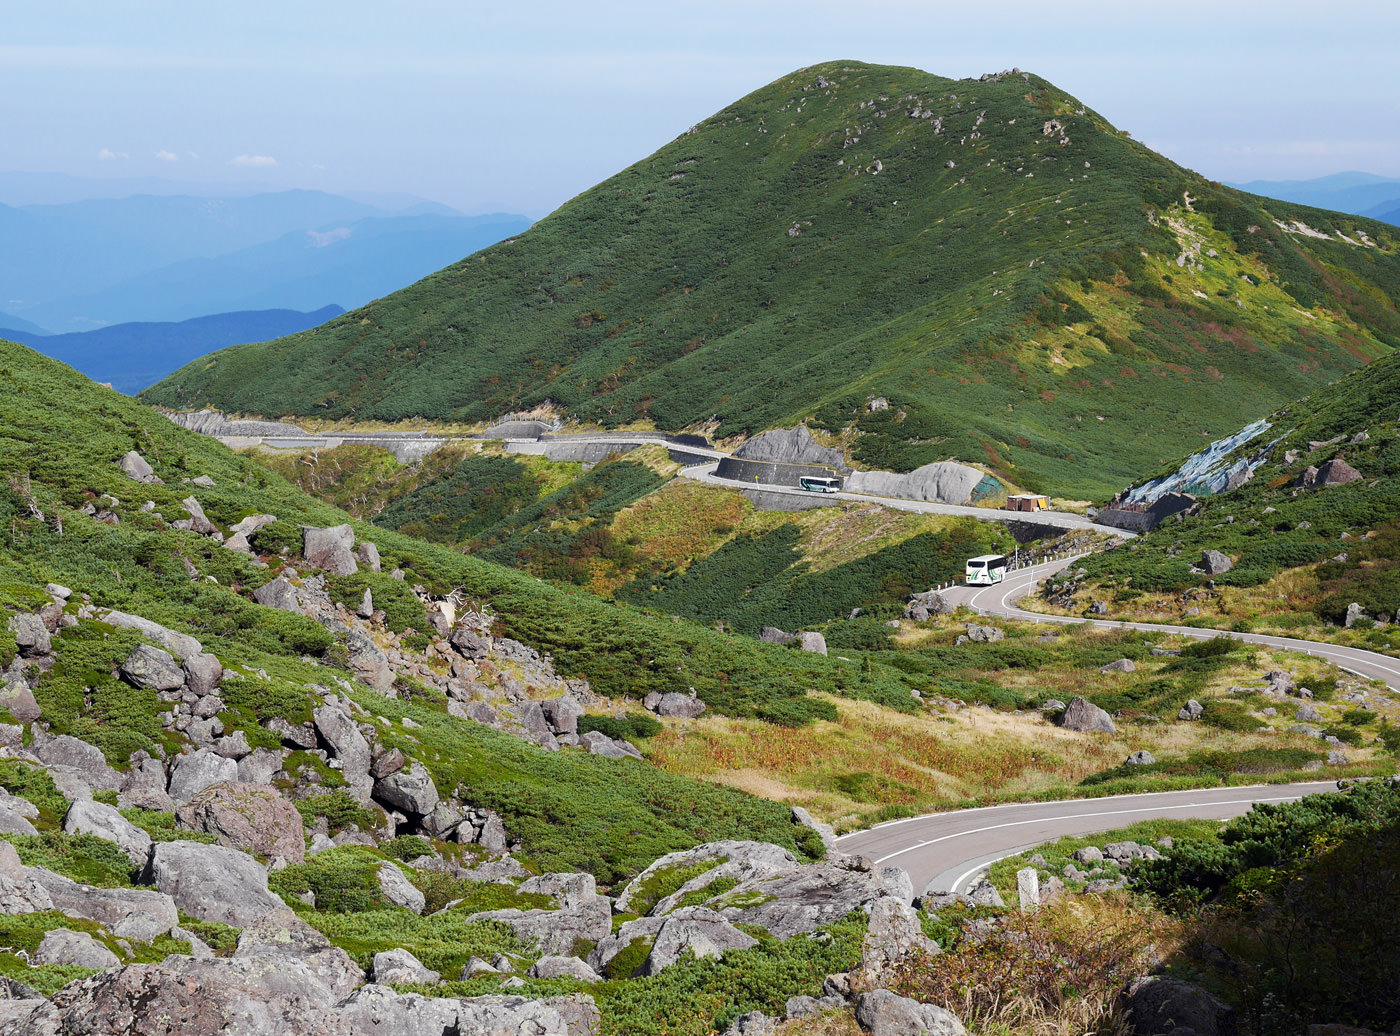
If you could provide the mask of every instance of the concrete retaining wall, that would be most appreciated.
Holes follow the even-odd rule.
[[[804,476],[833,477],[836,473],[824,466],[790,464],[777,462],[755,461],[729,457],[720,461],[715,472],[715,477],[742,483],[760,483],[800,488],[800,478]]]

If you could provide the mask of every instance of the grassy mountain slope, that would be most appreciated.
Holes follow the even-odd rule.
[[[1211,183],[1147,150],[1048,82],[1021,74],[953,81],[911,69],[836,62],[798,71],[745,97],[515,237],[312,332],[197,360],[146,393],[148,401],[179,407],[209,404],[231,411],[369,420],[480,420],[551,399],[578,420],[677,428],[715,423],[720,435],[754,432],[801,417],[858,433],[856,460],[902,470],[950,456],[988,463],[1015,484],[1081,498],[1117,488],[1140,471],[1191,450],[1248,415],[1259,415],[1400,344],[1400,271],[1394,227],[1246,195]],[[890,410],[866,413],[873,396],[890,399]]]
[[[1272,427],[1258,441],[1239,448],[1241,458],[1278,437],[1269,458],[1241,488],[1205,498],[1197,513],[1167,523],[1131,544],[1084,561],[1087,578],[1062,605],[1078,609],[1097,599],[1108,603],[1110,615],[1280,630],[1326,639],[1344,638],[1377,650],[1400,652],[1400,626],[1373,624],[1373,619],[1395,620],[1400,608],[1400,376],[1400,354],[1386,357],[1269,416]],[[1301,489],[1296,482],[1309,466],[1318,467],[1337,457],[1361,473],[1361,480],[1325,488]],[[1191,570],[1207,549],[1220,550],[1235,562],[1232,570],[1213,579]],[[1359,603],[1367,614],[1350,631],[1339,628],[1351,603]]]

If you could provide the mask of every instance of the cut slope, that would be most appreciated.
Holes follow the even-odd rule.
[[[1400,270],[1391,227],[1244,195],[1208,182],[1142,147],[1051,84],[1020,72],[958,82],[911,69],[838,62],[801,70],[745,97],[513,238],[306,335],[218,354],[189,365],[146,393],[151,402],[275,415],[478,420],[552,399],[576,418],[614,425],[645,420],[670,430],[715,421],[719,435],[752,433],[806,416],[861,432],[855,459],[905,471],[949,456],[986,463],[1018,485],[1081,497],[1120,486],[1138,472],[1198,447],[1206,437],[1296,397],[1400,343]]]

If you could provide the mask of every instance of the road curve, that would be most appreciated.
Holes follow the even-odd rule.
[[[1251,644],[1300,652],[1326,660],[1356,675],[1385,682],[1392,690],[1400,691],[1400,659],[1362,649],[1306,640],[1207,628],[1092,619],[1032,612],[1015,606],[1015,602],[1030,593],[1041,580],[1074,563],[1076,558],[1048,562],[1009,573],[1003,583],[984,587],[959,585],[943,593],[954,604],[967,606],[983,614],[1036,622],[1066,624],[1088,623],[1103,628],[1136,630],[1180,635],[1203,639],[1226,636]]]
[[[928,887],[961,892],[994,861],[1054,839],[1111,830],[1149,819],[1230,818],[1244,814],[1256,803],[1294,801],[1307,795],[1335,791],[1335,781],[1283,785],[1217,788],[1114,796],[1103,798],[1001,805],[947,812],[894,821],[838,838],[840,852],[866,855],[878,863],[900,866],[910,873],[916,894]]]
[[[1070,531],[1105,533],[1123,539],[1133,538],[1136,534],[1125,530],[1097,524],[1082,516],[1058,511],[1022,512],[867,495],[843,491],[819,496],[821,500],[873,503],[897,510],[975,518],[981,520],[1038,524]],[[811,500],[816,494],[790,486],[762,483],[746,483],[717,477],[714,473],[718,463],[710,463],[686,467],[679,473],[683,477],[730,489],[743,489],[788,495]]]

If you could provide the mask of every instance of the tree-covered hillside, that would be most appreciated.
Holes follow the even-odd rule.
[[[437,419],[474,422],[550,400],[579,420],[677,429],[714,423],[719,435],[750,433],[802,417],[856,434],[854,458],[863,465],[906,469],[949,456],[985,463],[1016,485],[1078,496],[1101,494],[1400,345],[1400,269],[1393,226],[1251,196],[1210,182],[1146,149],[1052,84],[1024,72],[954,81],[912,69],[837,62],[800,70],[743,98],[515,237],[311,332],[201,358],[146,393],[150,403],[357,420]]]

